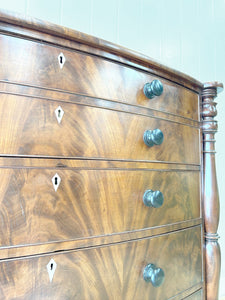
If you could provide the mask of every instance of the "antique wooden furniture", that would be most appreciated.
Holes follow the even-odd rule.
[[[45,22],[0,12],[0,49],[1,53],[0,76],[0,245],[0,299],[185,299],[217,299],[220,268],[220,255],[217,232],[219,210],[214,155],[214,135],[217,130],[215,97],[223,85],[216,82],[203,84],[186,75],[161,65],[144,56],[102,40],[68,29]]]

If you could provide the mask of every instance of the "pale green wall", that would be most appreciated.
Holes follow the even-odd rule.
[[[109,1],[101,0],[0,0],[0,8],[16,11],[82,31],[119,44],[145,54],[167,65],[184,72],[202,81],[220,81],[225,82],[225,0],[115,0]],[[218,111],[219,131],[217,135],[217,170],[221,204],[221,215],[219,232],[221,236],[220,242],[222,253],[222,267],[220,291],[220,295],[225,296],[225,183],[225,142],[224,138],[225,128],[225,92],[218,97]]]

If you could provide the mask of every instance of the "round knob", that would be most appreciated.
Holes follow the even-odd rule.
[[[148,147],[151,147],[155,145],[159,145],[162,144],[164,137],[163,132],[159,129],[155,129],[153,130],[147,130],[144,132],[143,139],[145,143]]]
[[[157,268],[154,264],[148,264],[145,268],[143,272],[143,277],[146,282],[151,282],[154,287],[159,287],[164,281],[165,276],[164,272],[161,268]]]
[[[143,91],[146,97],[150,99],[154,98],[156,96],[160,96],[163,92],[163,87],[162,83],[158,80],[154,80],[150,83],[146,83],[144,86]]]
[[[146,190],[143,196],[143,201],[146,206],[151,207],[158,208],[162,206],[164,201],[164,199],[163,194],[159,191],[153,191],[149,189],[147,190]]]

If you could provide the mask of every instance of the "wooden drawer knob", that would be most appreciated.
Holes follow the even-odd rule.
[[[143,196],[143,201],[146,206],[151,207],[158,208],[162,206],[164,201],[164,199],[163,194],[159,191],[153,191],[149,189],[147,190],[146,190]]]
[[[161,268],[157,268],[154,264],[148,264],[144,269],[143,273],[143,277],[146,282],[151,282],[154,287],[159,287],[164,281],[165,276],[164,272]]]
[[[144,132],[143,139],[145,143],[148,147],[151,147],[155,145],[159,145],[162,144],[164,137],[163,132],[159,129],[155,129],[153,130],[147,130]]]
[[[146,97],[150,99],[154,98],[156,96],[160,96],[163,92],[163,87],[162,83],[158,80],[154,80],[150,83],[146,83],[144,86],[143,91]]]

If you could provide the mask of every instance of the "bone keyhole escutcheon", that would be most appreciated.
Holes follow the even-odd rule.
[[[55,111],[55,113],[58,123],[60,124],[62,120],[64,113],[64,112],[61,106],[58,106]]]
[[[53,187],[55,191],[56,192],[60,184],[61,180],[60,176],[56,173],[53,177],[52,180]]]

